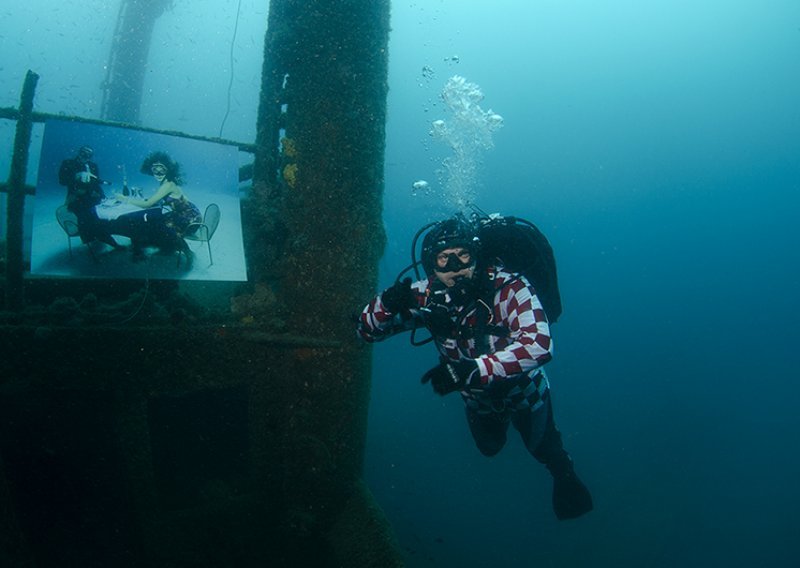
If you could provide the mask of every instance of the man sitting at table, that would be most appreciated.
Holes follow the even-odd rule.
[[[85,145],[80,147],[75,157],[63,160],[59,170],[59,183],[67,188],[66,203],[68,210],[76,215],[79,235],[83,244],[88,244],[97,241],[107,244],[115,249],[122,248],[112,236],[108,222],[99,218],[95,208],[105,197],[99,176],[99,169],[96,163],[92,161],[93,149]]]

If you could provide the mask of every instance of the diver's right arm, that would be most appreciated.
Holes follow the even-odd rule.
[[[405,282],[396,284],[379,294],[363,308],[358,318],[357,331],[360,338],[367,342],[375,342],[380,341],[397,333],[413,329],[417,320],[421,317],[418,308],[423,306],[425,301],[425,291],[427,287],[427,279],[413,284]],[[405,284],[408,288],[408,297],[397,306],[397,294],[393,294],[393,290],[397,290],[398,284]]]

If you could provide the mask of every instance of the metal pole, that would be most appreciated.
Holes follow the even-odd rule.
[[[370,351],[355,344],[350,314],[375,292],[378,264],[385,241],[382,216],[384,144],[388,70],[389,0],[271,0],[268,26],[251,199],[249,272],[255,281],[273,282],[279,304],[289,316],[285,322],[290,333],[341,342],[341,349],[309,351],[307,357],[292,360],[293,389],[283,422],[288,425],[282,489],[287,505],[287,525],[292,528],[286,540],[290,556],[296,560],[307,554],[310,535],[325,536],[333,550],[342,557],[331,563],[352,566],[400,566],[403,561],[386,532],[353,540],[352,527],[380,526],[375,517],[370,523],[359,522],[353,510],[377,511],[367,491],[361,492],[370,373]]]
[[[170,5],[169,0],[124,0],[121,4],[108,62],[102,104],[102,116],[107,119],[138,124],[140,117],[140,109],[149,53],[152,41],[152,36],[156,21]]]
[[[7,209],[6,258],[6,280],[5,301],[6,309],[13,311],[21,311],[24,306],[23,261],[23,221],[25,197],[25,185],[32,128],[33,123],[31,118],[34,97],[39,75],[28,69],[24,82],[20,101],[19,116],[16,126],[15,140],[8,184]]]

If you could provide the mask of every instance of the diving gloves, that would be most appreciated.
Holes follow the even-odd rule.
[[[481,384],[480,375],[476,360],[472,359],[467,359],[455,362],[443,362],[426,372],[421,379],[422,384],[430,382],[435,392],[442,396],[453,392],[465,390],[472,388],[480,388]]]
[[[392,286],[386,289],[381,295],[381,301],[385,309],[392,314],[397,314],[405,312],[418,307],[416,299],[411,287],[412,282],[411,278],[407,278],[401,281],[398,281]]]

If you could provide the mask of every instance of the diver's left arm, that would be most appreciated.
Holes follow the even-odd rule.
[[[502,319],[499,323],[509,331],[509,337],[497,340],[500,348],[488,355],[480,356],[476,360],[481,382],[484,385],[503,380],[526,373],[547,363],[552,357],[552,341],[546,316],[540,301],[526,279],[520,278],[499,289],[495,298],[495,313],[499,313]]]

